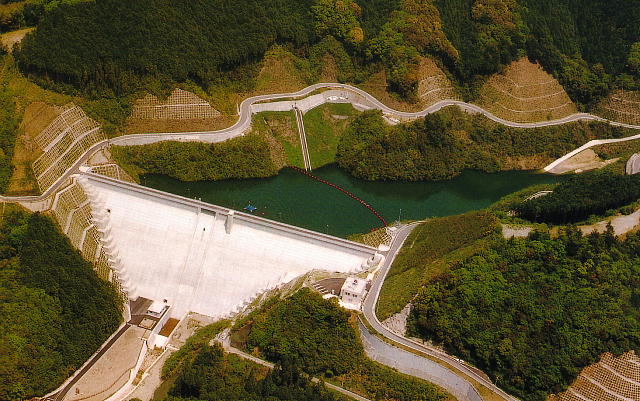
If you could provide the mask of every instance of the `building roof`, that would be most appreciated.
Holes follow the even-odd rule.
[[[364,292],[366,287],[366,280],[361,278],[353,277],[348,277],[342,287],[342,291],[348,291],[352,293],[360,294]]]

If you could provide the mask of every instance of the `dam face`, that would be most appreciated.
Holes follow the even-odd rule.
[[[110,247],[110,261],[120,266],[114,269],[130,299],[140,296],[171,305],[171,315],[178,318],[190,311],[216,317],[221,317],[237,311],[253,300],[259,293],[287,282],[312,270],[323,270],[346,273],[359,271],[376,252],[373,248],[263,219],[125,183],[90,175],[79,177],[78,182],[86,193],[93,213],[98,215],[103,234]]]

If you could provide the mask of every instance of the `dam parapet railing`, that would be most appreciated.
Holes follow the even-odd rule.
[[[378,251],[378,249],[364,244],[351,241],[341,238],[268,219],[250,214],[211,204],[195,199],[184,197],[113,178],[96,174],[89,171],[84,171],[78,175],[94,181],[103,183],[129,191],[135,192],[172,202],[199,210],[207,210],[227,218],[230,216],[235,220],[243,221],[257,225],[278,230],[301,237],[307,238],[339,246],[350,249],[354,251],[373,254]]]

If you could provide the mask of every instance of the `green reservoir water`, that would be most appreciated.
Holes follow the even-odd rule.
[[[381,224],[372,212],[341,192],[290,169],[284,169],[278,176],[264,179],[188,182],[184,182],[160,175],[148,175],[142,178],[143,184],[152,188],[192,198],[200,198],[206,202],[239,210],[250,204],[257,207],[256,215],[309,229],[342,237],[357,233],[367,232]],[[351,192],[371,205],[389,222],[398,219],[423,219],[427,217],[453,215],[484,208],[508,194],[532,185],[557,182],[560,177],[528,172],[503,172],[490,174],[474,171],[467,171],[457,178],[443,182],[370,182],[353,178],[335,166],[328,166],[313,171],[314,174]]]

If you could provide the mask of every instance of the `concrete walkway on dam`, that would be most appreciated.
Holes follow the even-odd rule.
[[[321,270],[344,273],[361,271],[377,250],[364,245],[267,220],[196,201],[103,177],[88,174],[78,178],[86,193],[97,194],[98,201],[92,201],[91,208],[105,210],[108,217],[108,241],[113,243],[124,271],[119,273],[133,288],[130,297],[141,296],[171,305],[171,316],[180,318],[190,311],[220,318],[242,309],[260,293],[285,283],[312,270]]]

